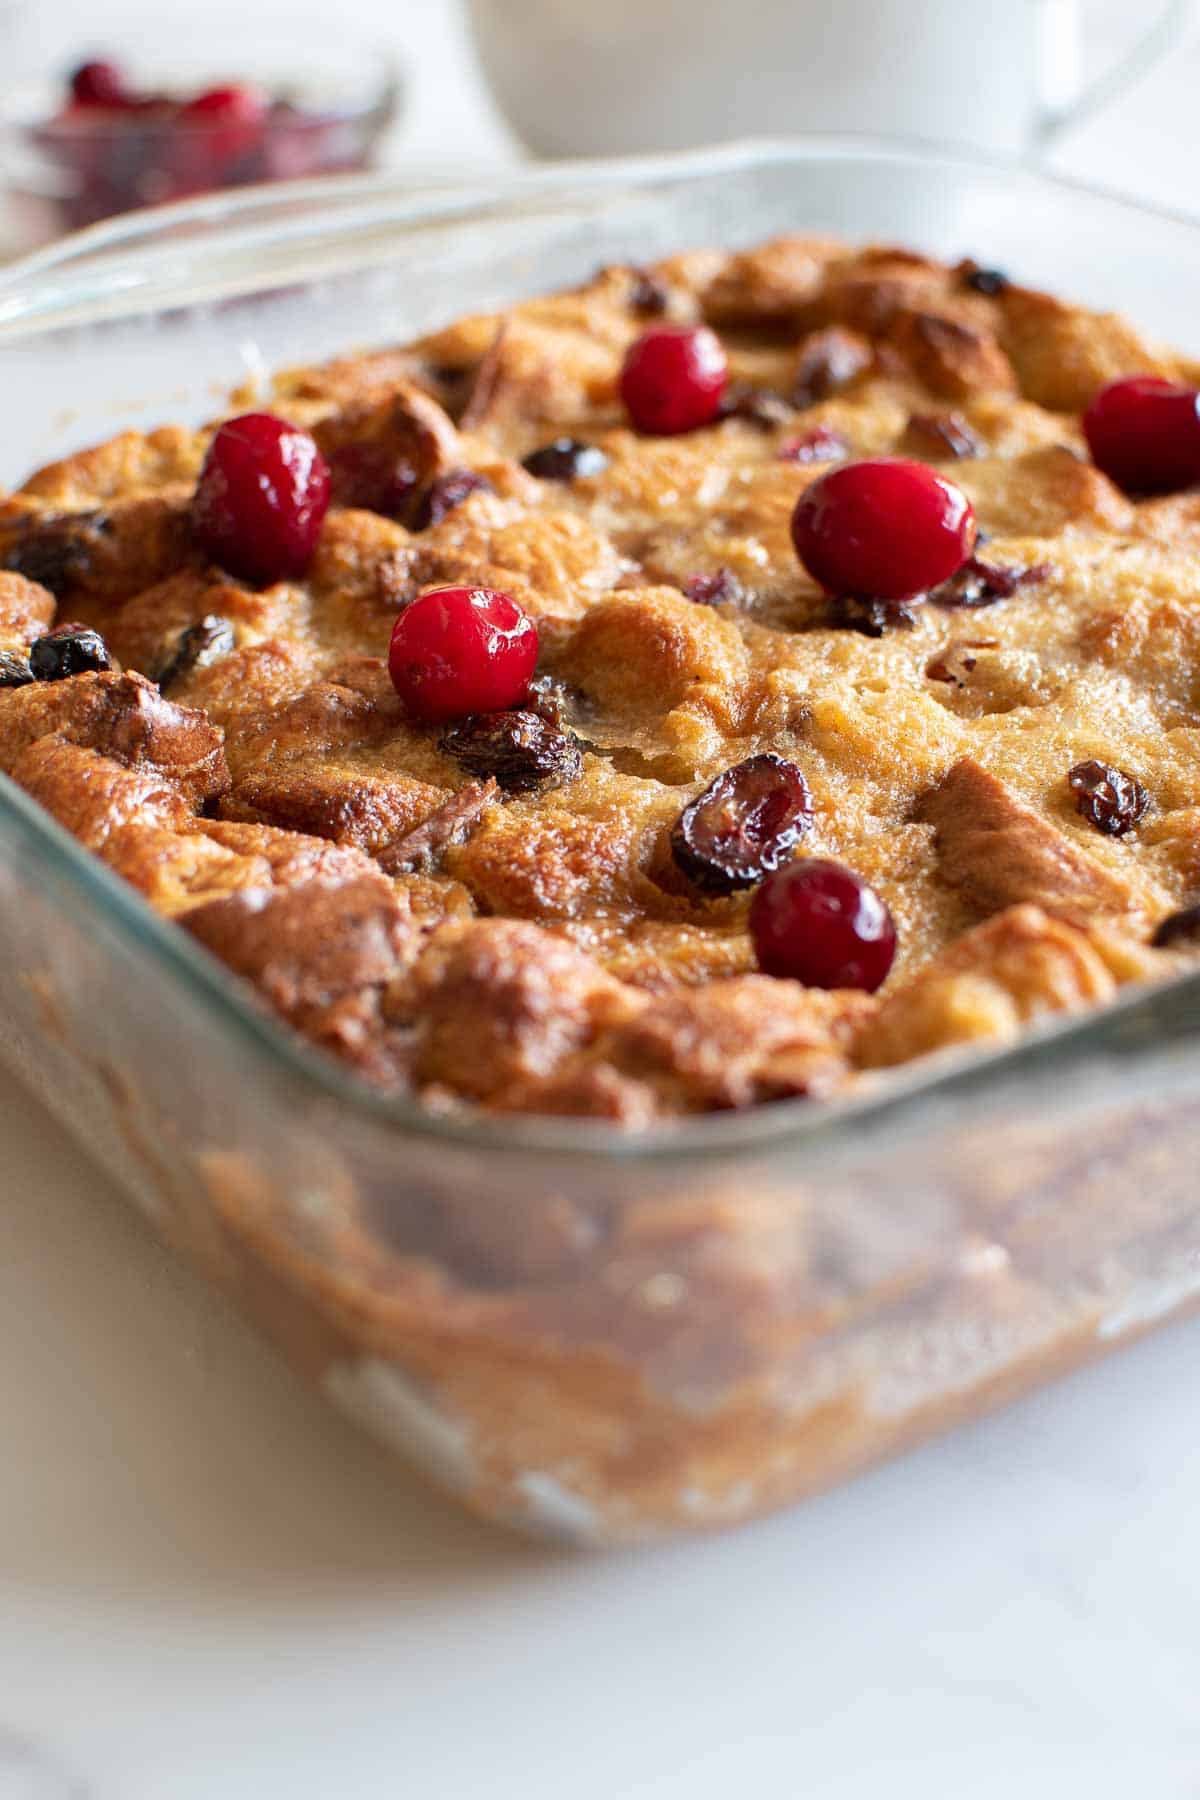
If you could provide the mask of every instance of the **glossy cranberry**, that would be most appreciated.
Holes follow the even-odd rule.
[[[261,117],[267,106],[267,101],[260,89],[244,84],[232,84],[208,89],[186,103],[182,116],[186,118],[206,118],[225,120],[243,120]]]
[[[803,859],[789,863],[768,876],[755,895],[750,912],[750,928],[760,968],[769,975],[799,980],[808,986],[828,989],[854,988],[873,993],[891,969],[896,947],[896,929],[888,908],[876,891],[854,872],[829,860]]]
[[[1094,464],[1121,487],[1136,494],[1182,490],[1200,481],[1200,394],[1195,390],[1157,377],[1135,376],[1110,383],[1097,394],[1083,415],[1083,426]]]
[[[718,417],[728,376],[727,358],[718,336],[708,327],[659,326],[646,331],[627,351],[620,378],[620,394],[634,425],[640,432],[656,435],[672,435],[699,428]]]
[[[949,579],[971,553],[976,533],[975,515],[960,488],[926,465],[898,459],[876,459],[847,464],[820,477],[799,498],[792,517],[792,539],[803,566],[831,594],[848,593],[890,599],[910,598]]]
[[[84,63],[75,70],[70,79],[71,96],[75,104],[82,107],[126,110],[132,103],[132,98],[127,89],[122,71],[111,61],[96,59]]]
[[[394,622],[389,651],[389,672],[394,686],[412,717],[426,723],[442,723],[480,713],[495,713],[519,707],[527,693],[538,655],[537,625],[509,595],[495,589],[448,587],[428,591],[408,604]]]
[[[303,575],[314,553],[330,498],[330,471],[311,436],[271,414],[247,414],[222,424],[209,446],[192,503],[191,517],[194,536],[206,553],[233,574],[260,585]]]

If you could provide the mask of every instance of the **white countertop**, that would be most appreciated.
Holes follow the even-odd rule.
[[[336,1417],[156,1244],[125,1202],[17,1086],[0,1077],[5,1253],[0,1260],[0,1800],[525,1800],[727,1800],[728,1795],[846,1800],[1071,1796],[1180,1800],[1200,1794],[1200,1440],[1194,1426],[1200,1323],[1184,1325],[825,1498],[739,1534],[632,1555],[591,1559],[528,1547],[464,1518]],[[1158,78],[1059,159],[1074,170],[1193,208],[1195,156],[1172,142],[1198,73],[1192,56]],[[419,81],[407,146],[428,158],[470,103],[457,34],[438,0],[409,8]],[[481,125],[478,147],[502,154],[503,131]]]

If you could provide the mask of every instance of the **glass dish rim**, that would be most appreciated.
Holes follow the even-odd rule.
[[[1063,173],[1047,171],[1031,157],[1017,158],[919,139],[865,133],[756,137],[689,150],[541,163],[525,159],[486,177],[449,170],[442,179],[427,174],[415,185],[398,170],[251,185],[131,211],[75,232],[0,267],[0,325],[39,322],[39,329],[55,329],[55,313],[80,305],[98,266],[117,266],[127,246],[143,254],[167,246],[187,227],[253,226],[247,249],[263,250],[263,230],[273,228],[284,242],[298,214],[312,230],[336,235],[364,225],[466,224],[477,212],[486,216],[543,196],[560,206],[584,196],[571,190],[635,187],[663,179],[685,181],[769,164],[883,161],[937,171],[1009,178],[1060,196],[1081,198],[1200,237],[1200,216]],[[42,276],[50,277],[38,304],[27,301],[19,314],[10,313],[2,303]],[[94,314],[73,310],[68,321],[73,326],[129,315],[98,306]],[[131,269],[121,265],[121,297],[136,303],[138,288]],[[62,281],[75,272],[84,294],[77,296]],[[189,305],[191,296],[179,294],[177,305]],[[255,273],[251,255],[246,273]]]
[[[839,1134],[847,1125],[874,1126],[911,1103],[994,1082],[1060,1049],[1066,1052],[1106,1038],[1111,1028],[1164,996],[1200,1002],[1200,970],[1124,990],[1105,1006],[1046,1020],[1005,1045],[955,1047],[867,1079],[853,1096],[812,1101],[802,1097],[739,1111],[695,1116],[629,1131],[611,1123],[558,1115],[441,1114],[408,1095],[377,1091],[274,1018],[241,982],[88,851],[5,775],[0,774],[0,826],[29,847],[53,879],[94,911],[140,955],[153,957],[162,973],[251,1054],[268,1058],[270,1075],[300,1083],[314,1102],[348,1107],[386,1128],[467,1149],[624,1163],[682,1163],[742,1152],[776,1152]],[[31,329],[0,333],[0,342],[54,329],[53,310],[64,311],[73,329],[90,321],[71,311],[72,295],[60,277],[76,260],[83,271],[119,260],[126,245],[189,225],[211,228],[261,208],[288,214],[307,201],[330,201],[330,230],[343,220],[337,201],[368,204],[368,222],[420,223],[459,222],[472,207],[494,214],[516,197],[546,195],[561,207],[563,191],[592,182],[607,188],[769,164],[888,158],[944,171],[949,167],[1016,177],[1042,187],[1099,201],[1200,235],[1200,220],[1069,178],[1047,175],[1027,162],[964,153],[892,138],[755,139],[705,150],[517,170],[504,179],[413,191],[393,175],[379,174],[243,189],[128,215],[83,231],[0,271],[0,324],[5,322],[3,299],[29,279],[47,276],[47,309],[25,312]],[[117,316],[100,301],[92,322],[137,313],[136,303]]]

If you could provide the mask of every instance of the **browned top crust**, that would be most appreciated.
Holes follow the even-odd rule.
[[[1161,917],[1200,898],[1200,496],[1133,502],[1088,462],[1077,412],[1114,375],[1194,372],[1118,320],[1010,284],[982,293],[971,271],[896,249],[790,237],[742,252],[692,251],[647,269],[610,267],[581,289],[458,321],[414,344],[280,374],[263,403],[314,432],[333,469],[334,503],[308,576],[255,591],[208,563],[190,539],[188,504],[209,431],[131,432],[46,468],[0,502],[0,649],[22,654],[57,616],[99,628],[119,669],[0,691],[0,766],[300,1030],[383,1086],[412,1089],[439,1105],[584,1114],[624,1124],[835,1089],[873,1070],[954,1044],[1007,1037],[1045,1014],[1103,1003],[1122,982],[1167,975],[1189,952],[1145,947]],[[754,973],[745,893],[706,898],[675,865],[668,840],[681,809],[724,769],[769,750],[799,765],[813,796],[814,826],[797,851],[844,860],[880,889],[897,919],[901,954],[879,996],[820,992]],[[554,780],[509,784],[404,716],[383,660],[396,610],[427,587],[458,581],[506,588],[539,622],[546,715],[580,743]],[[833,457],[897,452],[947,466],[987,532],[976,579],[865,636],[820,593],[794,558],[787,526],[797,496]],[[730,417],[680,438],[640,438],[627,427],[615,387],[623,353],[652,317],[708,322],[723,335],[732,368]],[[1093,758],[1137,777],[1151,805],[1125,836],[1105,837],[1076,809],[1067,771]],[[535,479],[521,459],[561,434],[601,447],[608,464],[571,482]],[[486,481],[429,524],[429,490],[466,469]],[[403,464],[409,495],[384,501],[387,472]]]

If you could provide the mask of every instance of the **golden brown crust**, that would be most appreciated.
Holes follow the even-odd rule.
[[[1122,321],[974,273],[895,248],[786,237],[747,251],[687,251],[647,270],[615,265],[578,290],[463,319],[412,344],[280,375],[271,405],[314,432],[334,467],[335,501],[305,579],[254,590],[206,562],[189,537],[188,503],[208,432],[129,433],[44,468],[0,504],[0,649],[24,650],[57,615],[97,626],[126,671],[0,690],[0,767],[256,988],[285,1018],[380,1083],[498,1110],[575,1112],[628,1124],[828,1089],[946,1044],[1008,1036],[1042,1014],[1102,1003],[1120,983],[1169,974],[1178,960],[1145,947],[1152,923],[1200,892],[1200,509],[1194,495],[1132,501],[1089,463],[1077,413],[1104,380],[1135,369],[1187,375]],[[813,792],[814,825],[801,850],[842,859],[876,885],[897,917],[901,954],[880,999],[815,992],[755,975],[744,894],[703,899],[672,861],[669,832],[684,804],[727,767],[767,749],[798,762]],[[823,455],[914,454],[942,465],[966,491],[989,535],[982,561],[1023,581],[988,606],[917,605],[911,624],[873,639],[846,628],[793,556],[788,523],[797,497],[824,465],[795,458],[815,432]],[[504,587],[535,617],[564,725],[581,740],[578,774],[511,795],[403,715],[383,660],[397,608],[444,581]],[[731,417],[683,438],[643,438],[629,430],[616,391],[623,352],[654,317],[709,323],[725,335],[736,398]],[[1144,783],[1151,805],[1134,832],[1106,838],[1077,813],[1066,771],[1088,757],[1111,762]],[[521,459],[564,431],[603,448],[608,464],[569,483],[534,478]],[[428,525],[420,504],[433,482],[461,467],[487,483]],[[693,577],[720,577],[713,605],[688,597]],[[395,517],[371,510],[396,472]]]
[[[982,914],[1030,902],[1067,917],[1085,917],[1094,913],[1131,914],[1138,910],[1137,890],[1105,869],[1032,808],[1019,802],[999,778],[963,757],[918,804],[917,818],[934,826],[941,873]]]

